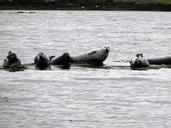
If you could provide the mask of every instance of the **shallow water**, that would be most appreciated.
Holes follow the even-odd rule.
[[[0,69],[0,128],[51,128],[55,127],[64,128],[111,128],[115,127],[120,128],[167,128],[171,127],[171,69],[167,68],[144,70],[131,70],[128,68],[119,68],[115,67],[110,69],[82,67],[72,65],[70,70],[64,70],[54,67],[50,70],[36,70],[32,67],[24,71],[16,72],[8,72]],[[106,46],[110,46],[110,51],[109,56],[105,62],[105,65],[130,65],[126,63],[115,63],[116,60],[128,60],[133,59],[136,53],[142,52],[146,58],[165,56],[171,55],[171,45],[170,41],[171,29],[171,12],[147,12],[91,11],[34,11],[34,14],[27,11],[24,13],[17,13],[17,11],[0,11],[0,63],[1,65],[9,50],[15,51],[21,59],[23,63],[32,63],[35,55],[41,51],[49,55],[60,55],[65,52],[69,52],[72,55],[77,55],[93,49],[97,49]]]

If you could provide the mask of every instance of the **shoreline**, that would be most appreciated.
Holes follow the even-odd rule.
[[[62,5],[58,5],[50,3],[46,4],[30,4],[24,5],[8,3],[9,4],[2,5],[2,2],[0,5],[0,10],[81,10],[90,10],[113,11],[147,11],[171,11],[171,4],[145,4],[127,3],[118,3],[103,5],[104,4],[94,5],[76,5],[70,4]]]

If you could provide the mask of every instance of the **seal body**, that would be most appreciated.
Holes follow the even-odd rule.
[[[104,48],[97,50],[92,51],[78,56],[72,57],[71,56],[71,61],[72,63],[85,64],[97,65],[101,65],[103,64],[103,60],[104,62],[108,56],[109,51],[110,51],[109,47],[104,47]]]
[[[50,61],[48,57],[42,52],[38,54],[34,59],[34,64],[35,64],[37,68],[41,69],[45,69],[49,67],[50,67]]]
[[[150,65],[148,61],[146,61],[148,60],[143,58],[143,54],[137,54],[136,56],[137,58],[136,59],[131,61],[130,64],[131,69],[146,69],[150,67]]]
[[[16,53],[9,51],[8,54],[7,58],[5,59],[2,67],[5,69],[9,69],[11,71],[17,71],[22,69],[23,68],[25,67],[21,64],[21,60],[17,57]]]
[[[162,57],[164,58],[159,58],[147,59],[147,61],[148,61],[150,65],[163,65],[161,64],[166,65],[171,65],[171,57]]]
[[[62,67],[63,68],[69,68],[70,66],[71,58],[69,54],[70,53],[65,53],[60,56],[58,57],[51,57],[50,56],[51,60],[50,64],[53,65],[57,65]]]

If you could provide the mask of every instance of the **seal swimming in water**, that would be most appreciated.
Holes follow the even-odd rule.
[[[10,71],[18,71],[24,69],[24,67],[21,63],[21,60],[17,57],[16,53],[9,51],[8,54],[7,58],[5,59],[3,65],[2,64],[3,69],[8,69]]]
[[[49,57],[51,60],[50,64],[52,65],[56,65],[60,66],[64,69],[67,68],[65,69],[70,68],[70,63],[71,65],[70,61],[71,63],[71,58],[69,54],[70,53],[66,53],[62,54],[62,55],[58,57],[54,57],[54,56]]]
[[[145,69],[149,68],[150,64],[149,63],[146,59],[143,58],[143,54],[141,52],[140,54],[136,54],[137,59],[136,57],[136,59],[131,61],[130,64],[130,68],[133,69]]]
[[[150,65],[171,65],[171,57],[167,56],[169,57],[158,58],[148,59],[146,60],[148,61]]]
[[[72,57],[71,56],[71,61],[72,63],[81,64],[87,64],[99,66],[103,65],[103,61],[105,61],[108,56],[109,51],[110,51],[109,47],[104,47],[104,48],[97,50],[92,51],[78,56]]]
[[[34,59],[34,63],[38,69],[45,69],[50,67],[50,59],[42,52],[40,52]]]

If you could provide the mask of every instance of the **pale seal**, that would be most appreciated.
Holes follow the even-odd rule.
[[[97,65],[101,65],[103,64],[103,60],[104,62],[108,56],[109,51],[110,51],[109,47],[105,47],[103,48],[98,50],[94,50],[84,54],[78,55],[80,56],[71,57],[71,61],[72,63],[85,64]]]

